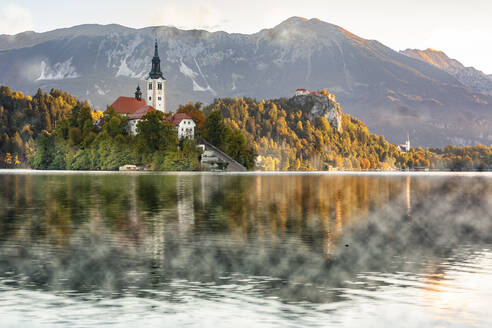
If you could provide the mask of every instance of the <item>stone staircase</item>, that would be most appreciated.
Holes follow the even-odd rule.
[[[201,165],[206,168],[212,171],[239,172],[247,171],[247,168],[229,156],[221,150],[202,138],[198,138],[198,145],[203,151],[201,159]]]

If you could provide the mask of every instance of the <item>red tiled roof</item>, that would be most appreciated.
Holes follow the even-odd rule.
[[[140,119],[148,113],[157,110],[151,106],[146,105],[137,110],[132,114],[131,113],[128,117],[128,119],[132,120],[133,119]]]
[[[172,117],[168,118],[168,119],[172,125],[176,126],[180,124],[180,122],[184,119],[191,119],[191,117],[184,113],[176,113],[178,114],[174,114]]]
[[[121,96],[111,105],[114,109],[115,113],[122,114],[132,114],[143,107],[147,105],[145,100],[140,100],[140,101],[133,97],[125,97]]]

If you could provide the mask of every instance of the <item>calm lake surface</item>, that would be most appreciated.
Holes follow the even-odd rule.
[[[196,174],[94,174],[0,171],[0,327],[184,327],[425,327],[492,327],[492,174],[467,175],[437,174],[248,174],[244,175]]]

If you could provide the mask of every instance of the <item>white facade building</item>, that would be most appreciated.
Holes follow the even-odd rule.
[[[194,131],[196,126],[195,122],[191,119],[183,119],[179,124],[177,128],[178,128],[178,138],[181,139],[187,138],[189,139],[193,139],[194,137]]]
[[[144,116],[149,113],[153,111],[155,111],[155,109],[151,106],[146,105],[139,109],[135,112],[127,116],[128,118],[129,131],[131,135],[137,135],[138,133],[137,128],[138,124],[142,118]]]
[[[171,117],[170,122],[172,125],[176,127],[178,135],[178,139],[194,139],[194,135],[196,124],[187,114],[183,113],[176,113]]]

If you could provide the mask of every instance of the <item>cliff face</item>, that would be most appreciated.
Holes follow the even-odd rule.
[[[301,108],[303,112],[307,114],[309,120],[313,122],[316,116],[321,116],[326,118],[329,122],[331,126],[339,132],[343,132],[342,123],[342,109],[339,103],[335,101],[335,98],[331,95],[299,95],[292,98],[292,100],[295,104]]]

